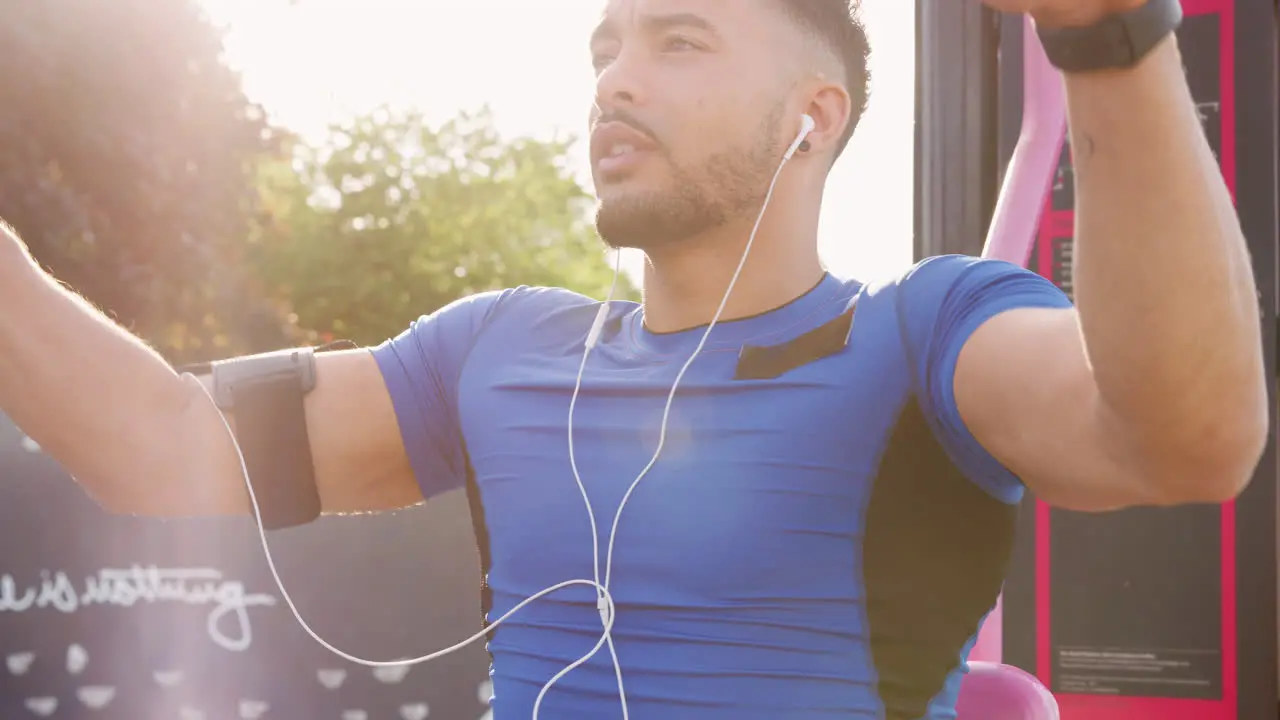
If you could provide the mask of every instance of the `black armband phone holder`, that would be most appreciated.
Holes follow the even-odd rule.
[[[316,385],[315,352],[311,347],[295,349],[218,361],[211,365],[214,399],[219,408],[233,413],[235,432],[264,529],[275,530],[306,524],[320,516],[321,508],[306,419],[304,399]]]

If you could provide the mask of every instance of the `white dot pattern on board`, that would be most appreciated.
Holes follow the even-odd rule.
[[[101,710],[108,707],[117,694],[117,688],[107,685],[85,685],[76,689],[75,694],[81,705],[91,710]],[[82,675],[90,664],[90,653],[81,644],[73,643],[67,647],[64,666],[69,675]],[[20,677],[28,674],[37,661],[36,653],[28,651],[8,653],[5,657],[5,666],[11,676]],[[59,710],[60,702],[56,696],[43,695],[25,698],[23,706],[35,717],[51,717]],[[242,720],[264,720],[269,716],[270,706],[265,700],[241,699],[238,704],[238,717]],[[340,668],[322,668],[315,672],[317,682],[328,691],[340,690],[348,677],[348,670]],[[163,692],[183,685],[187,675],[181,670],[174,669],[153,670],[150,677]],[[403,682],[412,667],[381,667],[373,670],[372,675],[380,684],[398,684]],[[399,720],[426,720],[431,716],[428,702],[407,702],[398,707]],[[177,720],[207,720],[207,713],[189,704],[178,706]],[[486,680],[477,684],[477,700],[486,705],[490,702],[492,694],[492,681]],[[369,720],[369,712],[363,709],[352,708],[341,711],[341,720]],[[492,720],[492,710],[487,710],[478,720]]]

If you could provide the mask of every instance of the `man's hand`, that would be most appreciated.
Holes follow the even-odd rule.
[[[1147,0],[981,0],[995,11],[1030,14],[1038,24],[1048,27],[1087,27],[1108,16],[1132,10],[1142,6]]]

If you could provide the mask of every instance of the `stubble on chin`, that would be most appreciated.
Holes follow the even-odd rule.
[[[763,119],[755,146],[735,148],[710,156],[697,168],[680,167],[668,157],[661,158],[671,170],[665,186],[630,190],[619,188],[603,192],[597,205],[596,229],[603,242],[612,249],[627,248],[648,251],[679,244],[744,215],[759,212],[782,152],[773,140],[782,116],[781,105]]]

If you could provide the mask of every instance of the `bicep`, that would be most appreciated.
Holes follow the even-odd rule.
[[[323,514],[366,512],[402,508],[423,500],[409,466],[390,396],[375,359],[367,349],[316,354],[316,386],[304,398],[305,417],[316,485]],[[193,508],[201,514],[248,513],[250,508],[239,458],[217,414],[218,410],[207,397],[200,397],[191,405],[195,427],[203,429],[190,440],[197,446],[185,448],[186,461],[209,469],[215,478],[196,478],[171,505],[177,508]],[[232,432],[237,432],[234,412],[226,412],[225,418]],[[208,393],[212,393],[212,378],[206,375],[199,379]],[[255,482],[271,482],[266,478],[254,478]]]
[[[412,472],[389,391],[375,358],[369,349],[320,353],[316,357],[317,385],[305,400],[307,423],[318,489],[324,513],[362,512],[402,508],[422,501],[422,494]]]
[[[468,468],[457,413],[456,391],[463,367],[480,326],[501,295],[490,293],[462,299],[414,322],[405,332],[373,349],[321,353],[316,356],[316,386],[305,398],[305,419],[323,513],[365,512],[401,508],[421,502],[423,498],[463,486]],[[199,488],[217,488],[219,496],[201,505],[248,510],[248,501],[237,459],[224,427],[215,433],[204,432],[222,421],[206,394],[197,390],[203,402],[192,404],[198,431],[190,434],[187,447],[199,446],[184,456],[209,459],[195,464],[218,477],[192,483]],[[233,486],[222,482],[228,475],[238,479]]]
[[[982,446],[1025,483],[1038,498],[1062,508],[1087,511],[1110,510],[1143,502],[1142,486],[1120,439],[1108,420],[1090,366],[1074,309],[1023,308],[1004,312],[987,320],[972,333],[960,351],[953,380],[956,406],[965,425]]]

